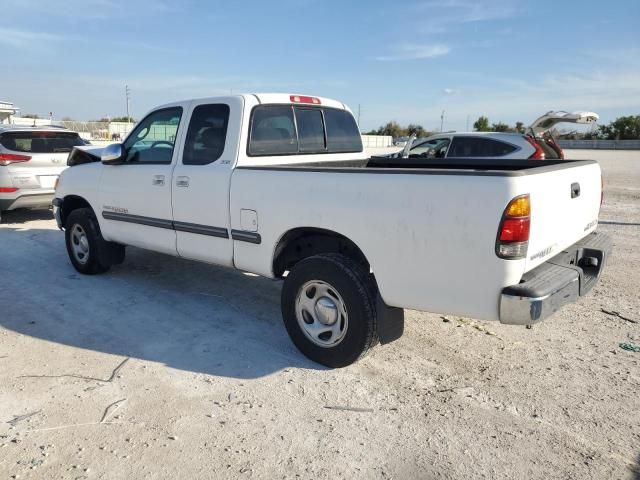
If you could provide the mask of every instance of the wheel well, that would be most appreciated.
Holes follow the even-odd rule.
[[[61,212],[61,221],[63,226],[64,226],[69,215],[73,211],[80,208],[88,208],[92,209],[91,205],[83,198],[79,196],[73,195],[69,195],[64,198],[63,206]]]
[[[290,230],[280,239],[274,253],[273,272],[276,277],[281,277],[285,271],[290,270],[296,263],[305,258],[321,253],[339,253],[349,257],[363,266],[368,270],[370,266],[364,254],[356,244],[345,236],[329,230],[306,227]]]

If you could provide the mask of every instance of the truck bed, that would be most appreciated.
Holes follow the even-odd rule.
[[[402,159],[383,157],[373,157],[360,160],[321,162],[307,162],[291,164],[280,164],[251,166],[247,165],[238,167],[244,169],[273,170],[318,171],[354,173],[366,171],[368,173],[447,175],[512,176],[521,176],[542,173],[596,163],[592,160],[529,160],[507,159],[475,159],[461,158],[439,159],[413,158]]]

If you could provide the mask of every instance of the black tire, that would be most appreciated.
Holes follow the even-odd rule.
[[[281,306],[284,323],[291,340],[302,353],[310,359],[325,366],[336,368],[348,366],[361,358],[374,346],[378,343],[376,317],[375,289],[367,271],[349,257],[334,253],[327,253],[309,257],[298,262],[289,273],[284,282],[281,298]],[[319,346],[308,338],[298,320],[296,310],[296,300],[304,285],[313,281],[319,281],[328,284],[336,290],[345,305],[348,317],[347,327],[341,341],[333,346]]]
[[[68,216],[65,223],[65,238],[67,250],[71,263],[78,272],[89,275],[98,274],[108,271],[113,262],[110,260],[111,250],[110,242],[106,242],[101,235],[98,222],[93,212],[90,208],[81,208],[72,211]],[[78,245],[77,237],[74,237],[74,232],[83,232],[88,243],[88,249],[86,253],[82,254],[74,254],[74,245]]]

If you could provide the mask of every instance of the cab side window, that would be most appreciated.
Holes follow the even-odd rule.
[[[448,148],[450,141],[448,138],[440,138],[438,139],[428,140],[412,147],[409,156],[411,158],[415,158],[419,157],[424,158],[444,158]]]
[[[128,137],[124,144],[125,158],[125,164],[170,164],[171,162],[182,111],[182,107],[171,107],[153,112],[142,120]]]
[[[222,156],[225,146],[230,110],[229,106],[225,104],[208,104],[206,105],[200,105],[195,108],[191,117],[185,143],[183,155],[183,165],[206,165],[215,162]]]

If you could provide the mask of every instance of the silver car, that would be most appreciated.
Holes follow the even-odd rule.
[[[595,112],[579,112],[569,113],[562,111],[550,111],[538,118],[522,133],[498,132],[445,132],[433,135],[424,139],[417,139],[402,152],[395,155],[411,158],[481,158],[504,159],[563,159],[565,154],[551,134],[551,128],[561,123],[591,124],[597,121],[599,117]]]
[[[86,144],[77,133],[63,128],[52,127],[18,127],[7,125],[0,125],[0,220],[3,211],[12,210],[19,208],[48,208],[53,198],[56,181],[61,172],[65,169],[68,155],[74,146],[81,146]]]

